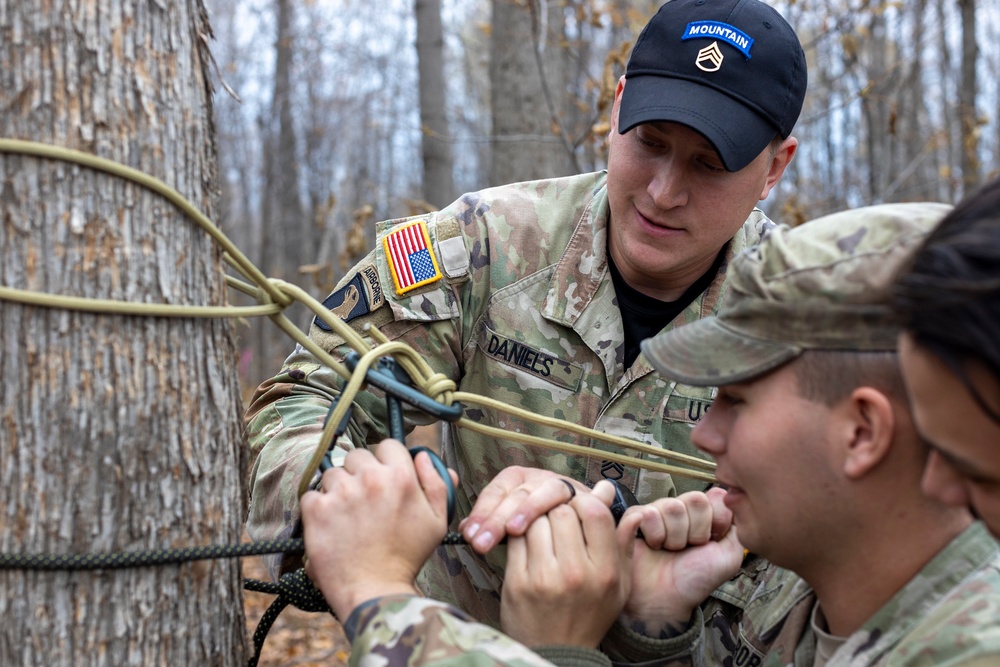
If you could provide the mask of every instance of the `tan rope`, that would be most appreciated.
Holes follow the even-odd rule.
[[[74,163],[129,180],[163,196],[203,229],[222,247],[224,260],[249,283],[226,275],[227,285],[257,300],[260,306],[187,306],[139,303],[53,295],[0,285],[0,299],[41,307],[88,312],[157,317],[268,317],[283,331],[346,381],[339,400],[329,417],[316,448],[300,480],[299,495],[306,490],[331,444],[334,432],[359,391],[364,388],[366,371],[381,357],[391,355],[410,376],[416,389],[448,406],[455,402],[485,406],[521,419],[650,456],[686,464],[695,470],[605,451],[600,452],[600,457],[627,465],[712,482],[714,463],[625,438],[606,434],[560,419],[539,415],[480,395],[457,391],[454,381],[437,372],[412,348],[398,341],[391,341],[374,326],[366,331],[377,344],[373,347],[357,332],[333,314],[311,295],[292,283],[268,278],[202,213],[177,191],[155,177],[116,162],[78,151],[36,142],[0,138],[0,153],[20,154]],[[353,373],[299,329],[283,312],[287,307],[297,302],[305,305],[362,357]],[[487,426],[462,418],[456,423],[461,427],[501,439],[587,457],[594,456],[594,449],[555,440]]]

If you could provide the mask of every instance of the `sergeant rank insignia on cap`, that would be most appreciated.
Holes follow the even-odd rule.
[[[420,220],[394,231],[383,238],[383,245],[397,294],[402,295],[410,291],[434,282],[442,278],[437,259],[434,254],[425,221]]]

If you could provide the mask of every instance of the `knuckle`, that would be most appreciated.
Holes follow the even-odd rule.
[[[690,492],[682,496],[684,501],[689,507],[701,509],[708,509],[710,506],[710,501],[709,496],[701,492]]]
[[[550,510],[549,513],[555,518],[566,519],[570,518],[576,514],[576,511],[567,504],[559,504]]]
[[[583,518],[592,521],[605,521],[613,524],[613,517],[609,509],[599,501],[591,502],[582,501],[578,510]]]
[[[687,510],[681,502],[675,500],[673,502],[665,504],[661,509],[662,515],[668,519],[675,520],[686,518],[687,514]]]
[[[591,578],[577,566],[568,566],[564,571],[564,579],[566,587],[572,590],[577,590],[581,588],[585,585],[592,582]]]

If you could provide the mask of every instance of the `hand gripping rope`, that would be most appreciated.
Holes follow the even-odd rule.
[[[447,407],[414,390],[408,373],[390,357],[383,357],[378,360],[378,366],[367,370],[366,378],[368,383],[385,391],[389,428],[388,436],[405,444],[405,427],[401,402],[406,402],[441,420],[452,422],[461,419],[462,409],[458,402]],[[453,481],[446,467],[434,450],[422,446],[409,448],[412,457],[423,451],[428,454],[436,470],[446,485],[447,495],[447,523],[451,526],[455,515],[457,500]],[[345,433],[352,413],[352,406],[348,405],[333,432],[331,443],[320,461],[318,468],[321,473],[333,466],[330,455],[337,439]],[[347,365],[353,372],[358,366],[359,356],[352,352],[344,359]],[[330,422],[340,398],[334,399],[327,414],[326,423]],[[446,536],[445,543],[457,543],[450,540]]]
[[[437,418],[503,440],[584,456],[592,456],[592,448],[482,425],[462,416],[462,405],[480,405],[530,421],[659,459],[671,460],[691,467],[682,467],[615,452],[601,451],[601,456],[613,462],[714,483],[714,463],[519,409],[480,395],[457,391],[454,381],[436,372],[410,346],[390,341],[374,326],[367,331],[375,347],[300,287],[281,280],[268,278],[203,214],[175,189],[153,177],[121,164],[86,153],[35,142],[0,138],[0,152],[64,161],[130,180],[165,198],[195,222],[222,247],[224,261],[245,280],[226,275],[227,285],[258,300],[259,306],[177,306],[70,297],[42,293],[0,285],[0,300],[56,309],[150,317],[206,318],[269,317],[281,330],[341,376],[345,382],[341,395],[331,404],[321,438],[300,479],[299,496],[306,491],[317,473],[330,465],[329,455],[338,437],[346,431],[355,395],[368,383],[386,392],[390,436],[404,442],[402,403],[407,403]],[[278,553],[295,553],[304,551],[303,539],[284,539],[247,544],[88,554],[0,554],[0,569],[77,570],[142,567],[201,560]],[[244,588],[278,595],[254,634],[255,653],[248,664],[256,666],[266,634],[277,615],[289,603],[310,611],[330,611],[321,595],[301,569],[282,576],[278,583],[244,580]],[[282,313],[295,302],[302,302],[353,349],[342,364],[314,342]],[[427,451],[448,487],[449,526],[454,517],[455,495],[450,476],[442,461],[430,450],[415,448],[410,452]],[[636,499],[621,486],[612,509],[617,518]],[[445,544],[464,544],[460,534],[448,533]]]

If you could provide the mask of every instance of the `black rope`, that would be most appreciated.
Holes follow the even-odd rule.
[[[256,667],[266,638],[272,625],[284,608],[289,604],[308,612],[332,612],[322,595],[305,573],[303,568],[281,575],[279,582],[267,582],[250,579],[244,580],[244,589],[272,594],[277,596],[262,616],[253,635],[254,653],[248,662],[248,667]]]
[[[197,560],[228,558],[277,553],[300,553],[304,551],[304,542],[301,538],[263,541],[233,545],[190,547],[119,552],[80,554],[0,554],[0,569],[16,569],[52,571],[59,570],[77,571],[82,570],[120,569],[175,564]]]
[[[174,564],[198,560],[227,558],[279,553],[304,553],[304,539],[271,540],[230,545],[83,554],[0,554],[0,570],[82,571],[87,570],[121,569]],[[264,643],[273,624],[283,609],[290,604],[303,611],[332,613],[321,593],[305,573],[303,568],[281,575],[278,583],[244,578],[244,590],[275,595],[275,599],[262,616],[253,635],[254,653],[248,662],[248,667],[257,667]],[[445,545],[466,544],[464,537],[458,532],[449,532],[441,542]]]
[[[176,564],[196,560],[217,559],[279,553],[304,553],[304,539],[270,540],[233,545],[211,546],[82,554],[10,554],[0,553],[0,570],[12,570],[71,571],[132,568]],[[457,545],[466,544],[464,537],[458,532],[449,532],[442,541],[442,545]]]

